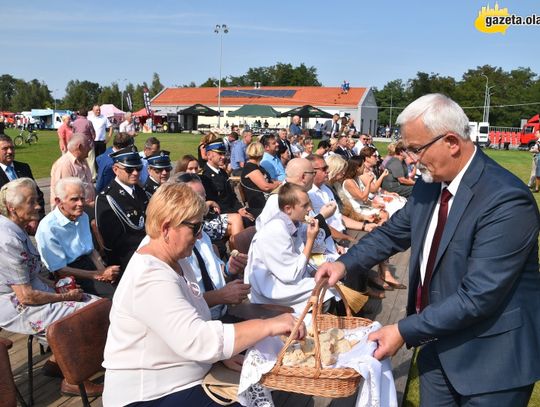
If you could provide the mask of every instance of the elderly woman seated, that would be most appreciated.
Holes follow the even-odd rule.
[[[318,220],[307,216],[311,208],[311,203],[308,195],[301,186],[287,182],[280,189],[278,195],[278,203],[280,211],[257,232],[252,241],[248,255],[248,263],[245,270],[244,281],[251,283],[251,301],[255,303],[268,303],[289,306],[293,307],[296,313],[301,313],[315,285],[315,281],[311,274],[316,269],[308,264],[315,240],[319,231]],[[304,242],[298,228],[301,222],[308,222],[306,242]],[[329,300],[334,296],[329,290],[324,300]]]
[[[56,207],[40,222],[36,234],[37,247],[43,262],[56,279],[68,276],[74,276],[85,292],[109,298],[115,293],[112,284],[118,277],[120,270],[118,264],[105,267],[100,255],[94,248],[90,228],[89,217],[84,211],[84,187],[82,182],[79,178],[69,177],[60,179],[54,187],[54,192]]]
[[[0,191],[0,227],[3,231],[0,235],[0,328],[17,333],[37,336],[40,340],[44,340],[47,327],[52,323],[78,310],[97,298],[84,293],[81,288],[74,288],[62,293],[56,293],[53,287],[40,278],[41,264],[39,254],[25,230],[26,226],[33,221],[39,220],[39,212],[40,206],[37,202],[36,182],[29,178],[19,178],[4,185]],[[52,358],[45,366],[45,373],[60,375],[58,367]],[[78,394],[78,386],[66,383],[64,379],[62,383],[62,391],[68,394]],[[88,382],[86,386],[89,395],[99,395],[100,388]]]
[[[218,406],[206,394],[200,384],[214,362],[222,360],[229,367],[239,369],[241,361],[235,355],[266,337],[290,333],[294,326],[294,318],[289,313],[265,320],[256,319],[235,324],[227,324],[211,319],[210,311],[195,280],[191,268],[185,263],[179,264],[179,260],[190,255],[201,232],[206,206],[204,200],[189,187],[183,184],[167,183],[161,186],[152,197],[147,210],[146,230],[150,241],[136,251],[127,267],[116,291],[110,316],[111,323],[106,344],[103,364],[106,368],[103,406],[118,406],[132,404],[139,406],[165,405],[208,406]]]

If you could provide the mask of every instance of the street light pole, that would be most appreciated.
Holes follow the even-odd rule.
[[[57,100],[55,95],[56,93],[59,89],[54,89],[53,91],[54,107],[55,112],[57,108]]]
[[[488,89],[489,80],[488,76],[484,74],[481,75],[486,78],[485,92],[484,103],[483,118],[483,122],[487,122],[488,121],[487,118],[488,113],[487,112],[489,88]]]
[[[121,109],[123,112],[124,95],[125,83],[127,80],[127,78],[123,78],[125,79],[118,79],[118,81],[123,81],[124,83],[123,88],[122,86],[121,97]]]
[[[214,32],[220,36],[220,50],[219,69],[218,92],[218,114],[219,112],[218,121],[218,128],[220,128],[221,110],[221,91],[222,69],[222,52],[223,34],[227,34],[229,30],[227,24],[220,24],[222,25],[217,24],[215,27]]]
[[[486,113],[486,117],[484,121],[486,122],[490,122],[489,121],[490,103],[492,94],[491,89],[495,87],[495,85],[493,85],[489,87],[487,91],[487,96]]]

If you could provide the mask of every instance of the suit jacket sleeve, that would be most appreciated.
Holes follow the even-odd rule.
[[[18,177],[27,177],[35,180],[32,173],[30,166],[26,163],[14,162],[14,167],[16,171]],[[39,188],[36,182],[36,189],[38,196],[38,202],[41,207],[40,211],[39,211],[41,219],[45,216],[45,204],[43,192]]]
[[[369,233],[353,246],[342,256],[337,260],[343,262],[348,273],[355,272],[367,272],[372,267],[396,253],[407,250],[411,246],[410,216],[414,203],[414,198],[411,198],[401,210],[397,212],[382,226]]]
[[[532,256],[532,252],[537,244],[539,225],[538,211],[531,208],[531,198],[529,193],[522,188],[497,188],[492,197],[485,197],[482,208],[470,236],[471,245],[459,241],[469,241],[468,236],[459,236],[449,244],[446,255],[448,262],[443,264],[450,267],[439,269],[438,273],[447,273],[460,280],[456,292],[428,306],[419,314],[413,314],[400,321],[398,325],[401,335],[409,345],[416,346],[428,340],[452,334],[486,320],[494,314],[508,298],[518,279],[526,268],[526,264],[532,257],[536,257],[536,272],[538,272],[538,256]],[[462,273],[461,279],[458,273]]]

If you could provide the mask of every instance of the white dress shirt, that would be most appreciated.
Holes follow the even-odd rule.
[[[432,214],[425,238],[423,249],[421,253],[420,265],[421,281],[424,281],[428,259],[433,239],[437,225],[439,208],[440,206],[440,194],[439,198]],[[448,216],[450,215],[451,207],[455,196],[459,187],[459,185],[465,173],[469,167],[476,153],[476,146],[473,154],[465,166],[451,182],[451,184],[441,183],[441,193],[444,188],[447,188],[452,195],[448,203]]]
[[[318,188],[314,183],[312,187],[308,193],[314,212],[319,213],[322,207],[326,204],[335,201],[335,198],[332,192],[327,186],[323,184]],[[344,232],[345,228],[342,217],[338,206],[336,210],[332,216],[326,219],[327,224],[335,229],[340,232]]]
[[[205,264],[206,269],[215,289],[222,289],[226,284],[226,282],[222,271],[225,264],[215,254],[210,237],[203,230],[201,238],[197,240],[195,246],[199,252]],[[183,269],[185,262],[189,263],[196,279],[196,281],[201,291],[204,292],[205,290],[200,267],[196,256],[193,252],[192,255],[184,259],[180,259],[179,264]],[[223,304],[219,304],[210,308],[212,319],[220,319],[226,312],[227,306]]]

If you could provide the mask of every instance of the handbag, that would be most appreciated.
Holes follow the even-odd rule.
[[[238,387],[240,379],[240,373],[227,368],[223,363],[217,362],[212,367],[203,380],[202,387],[208,396],[215,402],[221,405],[226,406],[237,402]]]

